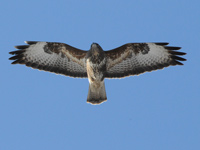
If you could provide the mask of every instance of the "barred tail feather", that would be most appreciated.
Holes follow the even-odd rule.
[[[97,87],[95,84],[96,83],[91,83],[89,84],[89,88],[87,100],[87,103],[90,103],[94,105],[103,103],[103,102],[107,101],[107,97],[106,94],[104,80],[101,84],[100,82],[100,86]]]

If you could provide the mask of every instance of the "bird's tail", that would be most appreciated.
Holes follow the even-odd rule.
[[[102,82],[97,86],[95,83],[90,83],[89,85],[89,89],[88,93],[87,102],[93,104],[93,105],[97,104],[101,104],[102,102],[107,101],[107,97],[106,94],[104,81]]]

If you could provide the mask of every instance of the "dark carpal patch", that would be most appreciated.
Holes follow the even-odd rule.
[[[80,59],[85,57],[86,53],[87,52],[73,47],[64,43],[51,42],[47,42],[47,43],[44,47],[44,52],[49,53],[47,54],[51,54],[53,53],[60,54],[61,52],[61,57],[64,58],[68,55],[65,54],[68,53],[73,56],[80,60]]]
[[[147,53],[151,50],[150,49],[147,43],[128,43],[126,44],[125,44],[117,48],[107,51],[105,51],[107,57],[108,57],[113,60],[117,59],[117,58],[121,57],[121,55],[126,53],[127,51],[132,52],[136,55],[140,53],[145,54],[143,55],[147,54],[149,54]],[[132,57],[132,53],[129,53],[128,57],[126,58],[130,58]]]
[[[57,46],[53,43],[47,43],[44,47],[44,52],[45,52],[49,54],[53,54],[51,53],[55,52],[55,49],[59,47]],[[56,51],[57,52],[57,49]]]
[[[62,43],[49,43],[51,42],[47,43],[44,47],[44,52],[49,53],[47,54],[52,54],[53,52],[59,54],[64,47],[65,45]]]
[[[148,54],[148,53],[150,49],[148,45],[149,44],[143,43],[136,43],[132,44],[133,49],[136,55],[137,54],[140,52],[143,54]]]

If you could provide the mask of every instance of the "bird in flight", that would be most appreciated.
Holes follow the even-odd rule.
[[[129,76],[137,75],[142,73],[164,68],[169,66],[182,65],[181,61],[186,61],[186,59],[181,57],[187,53],[177,51],[181,48],[179,47],[166,46],[169,44],[167,43],[128,43],[121,46],[108,51],[104,51],[100,45],[96,43],[92,43],[89,51],[82,50],[71,46],[65,43],[51,42],[26,41],[27,45],[14,46],[17,50],[9,53],[15,56],[9,58],[10,60],[14,60],[11,64],[23,64],[29,67],[37,69],[51,72],[77,78],[88,78],[89,82],[89,89],[88,93],[87,102],[93,104],[100,104],[108,99],[107,98],[104,81],[105,78],[123,78]]]

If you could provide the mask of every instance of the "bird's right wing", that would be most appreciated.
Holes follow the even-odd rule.
[[[30,45],[26,45],[16,46],[14,47],[20,50],[10,52],[10,54],[14,55],[16,55],[8,59],[12,60],[16,60],[11,64],[25,64],[26,66],[41,70],[57,73],[58,74],[62,74],[67,76],[74,77],[87,78],[87,73],[85,60],[86,52],[88,51],[81,50],[73,47],[69,45],[63,43],[49,42],[39,42],[27,41],[26,43]]]

